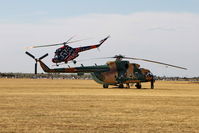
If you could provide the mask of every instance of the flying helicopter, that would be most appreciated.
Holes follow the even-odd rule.
[[[74,64],[76,64],[76,60],[73,60],[78,57],[80,52],[86,51],[92,49],[100,47],[110,36],[107,36],[107,37],[103,39],[97,44],[86,46],[81,47],[73,48],[70,46],[65,44],[68,44],[78,42],[83,40],[70,41],[74,38],[72,37],[67,41],[62,43],[46,45],[35,46],[27,47],[30,48],[35,48],[48,47],[60,45],[64,45],[63,46],[57,49],[56,48],[55,54],[53,59],[52,57],[52,61],[54,64],[55,62],[58,67],[59,65],[59,63],[63,62],[67,64],[69,61],[73,61]]]
[[[181,69],[187,70],[187,68],[182,67],[169,64],[156,61],[138,58],[126,57],[121,55],[117,55],[113,57],[106,57],[109,58],[113,58],[117,60],[113,61],[108,61],[105,65],[85,66],[69,68],[60,68],[50,69],[47,65],[42,62],[42,59],[46,57],[49,54],[46,54],[38,59],[36,59],[33,55],[28,52],[25,53],[34,59],[35,59],[36,63],[39,62],[41,67],[42,68],[44,72],[51,73],[91,73],[93,79],[98,83],[102,84],[104,88],[108,88],[110,84],[111,85],[116,86],[120,88],[124,88],[124,84],[126,84],[126,88],[130,88],[130,84],[135,84],[135,87],[139,89],[142,88],[141,82],[150,82],[151,84],[151,89],[155,88],[154,87],[155,78],[153,74],[149,70],[144,68],[140,68],[140,65],[135,63],[131,63],[127,60],[122,60],[124,59],[137,60],[154,63],[168,66],[176,68]]]

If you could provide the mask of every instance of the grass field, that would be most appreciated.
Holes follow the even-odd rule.
[[[155,90],[149,89],[150,85],[149,83],[143,85],[144,89],[135,89],[135,86],[130,89],[119,89],[115,88],[103,89],[101,85],[97,84],[91,80],[61,80],[39,79],[0,79],[0,132],[46,132],[97,132],[101,133],[106,132],[111,132],[115,133],[120,132],[140,132],[144,133],[165,132],[188,132],[199,132],[199,83],[183,82],[177,82],[159,81],[155,83]]]

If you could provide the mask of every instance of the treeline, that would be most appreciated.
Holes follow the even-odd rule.
[[[43,73],[35,75],[36,74],[28,73],[0,73],[0,78],[23,78],[38,79],[91,79],[91,76],[88,74],[80,74],[82,73],[76,74],[47,74]]]
[[[184,77],[170,77],[162,76],[164,77],[158,76],[156,76],[156,80],[160,80],[169,81],[199,81],[199,77],[190,77],[192,78]]]
[[[28,73],[0,73],[0,78],[25,78],[38,79],[42,78],[40,79],[92,79],[91,75],[89,74],[81,74],[83,73],[75,74],[49,74],[43,73],[35,75],[36,74]],[[199,81],[199,77],[194,77],[190,78],[184,77],[170,77],[162,76],[164,77],[159,76],[155,76],[156,81],[157,80],[174,81]]]

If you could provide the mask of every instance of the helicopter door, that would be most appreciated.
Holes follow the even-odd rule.
[[[127,61],[120,61],[116,62],[118,74],[118,78],[117,76],[116,79],[118,82],[125,82],[123,81],[127,80],[127,71],[129,67],[129,62]]]

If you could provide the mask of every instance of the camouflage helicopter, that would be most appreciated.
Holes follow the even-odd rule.
[[[130,88],[130,83],[135,85],[135,87],[139,89],[142,87],[141,84],[143,82],[150,82],[151,84],[151,89],[153,89],[155,80],[154,76],[150,71],[150,70],[144,68],[140,68],[140,64],[131,63],[128,61],[123,59],[139,60],[153,63],[160,64],[168,66],[186,70],[186,68],[168,64],[160,62],[149,60],[137,58],[126,57],[121,55],[117,55],[113,57],[107,57],[110,58],[114,58],[117,60],[107,62],[105,65],[85,66],[70,68],[59,68],[51,69],[41,61],[44,58],[49,54],[47,54],[37,59],[31,54],[27,52],[26,53],[34,59],[35,59],[36,63],[39,62],[44,72],[51,73],[91,73],[93,79],[98,83],[102,84],[104,88],[108,88],[110,84],[111,85],[117,86],[120,88],[124,88],[124,84],[126,84],[126,88]]]
[[[46,45],[35,46],[27,47],[27,49],[34,48],[48,47],[60,45],[64,45],[63,46],[57,49],[56,48],[55,54],[53,59],[52,57],[52,61],[54,64],[55,62],[58,67],[59,65],[59,63],[64,62],[64,63],[68,63],[69,61],[73,61],[74,64],[76,64],[76,60],[73,60],[78,57],[80,52],[86,51],[92,49],[100,47],[110,36],[107,36],[107,37],[103,39],[97,44],[86,46],[81,47],[73,48],[68,45],[65,44],[68,44],[78,42],[83,40],[80,40],[70,41],[74,38],[72,37],[65,42],[63,43],[54,44]]]

